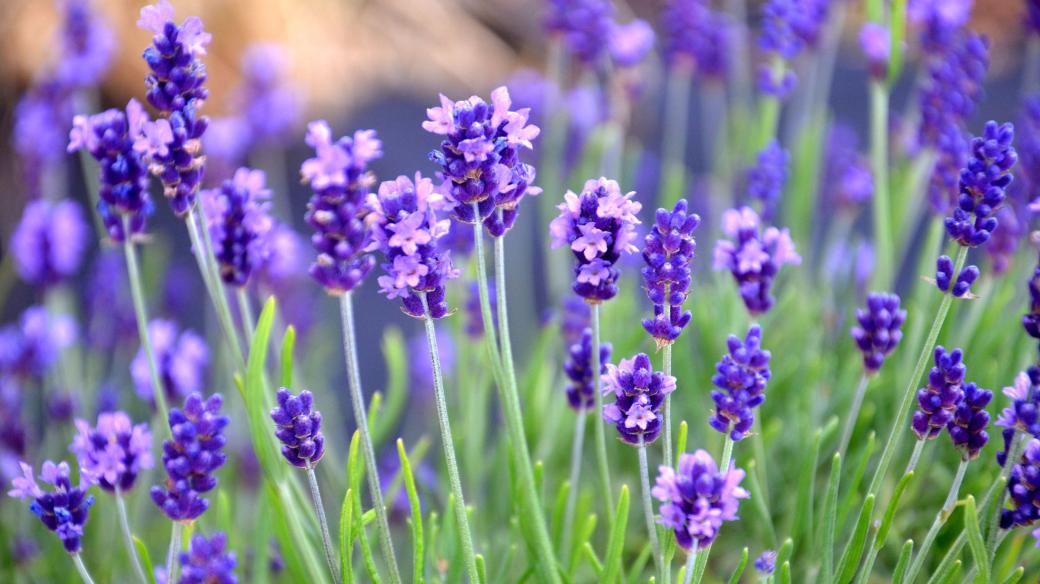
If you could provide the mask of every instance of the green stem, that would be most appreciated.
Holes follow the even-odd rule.
[[[871,116],[870,120],[871,142],[871,150],[870,154],[874,188],[873,226],[877,261],[874,276],[874,287],[878,289],[888,289],[892,278],[892,247],[890,224],[888,171],[888,113],[889,101],[888,88],[883,81],[873,80],[870,85]]]
[[[199,270],[223,331],[225,339],[240,371],[245,371],[245,363],[242,346],[233,322],[226,296],[223,292],[223,284],[213,265],[215,261],[209,247],[201,236],[199,227],[195,220],[195,210],[184,217],[196,261]],[[201,232],[208,233],[204,226]],[[199,213],[199,220],[205,220]]]
[[[664,582],[664,572],[665,568],[663,558],[658,540],[653,508],[651,500],[647,457],[645,444],[641,435],[638,447],[638,453],[642,492],[643,509],[654,559],[658,572],[659,581]]]
[[[905,471],[904,474],[908,474],[914,471],[923,451],[926,441],[919,439],[915,445]]]
[[[1008,493],[1007,489],[1001,489],[997,496],[994,516],[991,521],[989,530],[987,534],[987,551],[991,561],[994,556],[997,545],[997,533],[1000,531],[999,524],[1001,513]],[[1010,449],[998,479],[1007,479],[1012,468],[1018,461],[1024,448],[1025,443],[1028,438],[1020,438],[1017,431],[1013,435]],[[1030,401],[1032,400],[1032,395],[1030,395]],[[1034,391],[1031,389],[1030,394]]]
[[[435,399],[438,419],[451,490],[455,500],[454,506],[463,558],[471,584],[477,584],[481,582],[474,553],[474,548],[465,501],[462,490],[456,459],[448,413],[435,328],[428,304],[426,293],[420,291],[419,295],[424,311],[424,326],[431,357],[431,363],[433,371]]]
[[[846,421],[838,451],[843,457],[852,435],[862,405],[866,390],[870,380],[870,377],[865,371],[861,376]]]
[[[924,539],[921,547],[912,563],[904,581],[912,584],[923,566],[930,548],[933,544],[939,532],[948,520],[955,506],[968,463],[968,460],[962,460],[958,468],[944,504],[936,516]]]
[[[134,544],[131,530],[129,524],[127,511],[125,501],[121,490],[117,484],[115,490],[115,497],[121,530],[123,534],[126,547],[135,573],[142,584],[147,584],[152,580],[146,575],[142,566]]]
[[[600,487],[608,519],[608,524],[612,522],[612,511],[614,507],[609,466],[606,447],[605,424],[601,422],[594,424],[597,460],[600,482]],[[599,413],[603,411],[603,402],[601,392],[601,379],[598,373],[601,369],[600,356],[600,303],[592,304],[592,368],[594,380],[594,391],[595,407],[594,412]]]
[[[378,471],[365,405],[361,382],[353,310],[352,291],[348,291],[340,295],[340,308],[343,333],[343,348],[347,366],[348,378],[354,420],[359,432],[361,446],[367,471],[366,476],[376,516],[382,552],[389,569],[391,584],[399,584],[401,579],[395,552],[392,541],[385,505],[380,486]]]
[[[665,97],[662,139],[662,178],[664,186],[662,201],[663,206],[670,206],[681,197],[685,181],[686,130],[688,119],[689,96],[692,79],[691,64],[683,62],[675,64],[669,68]]]
[[[181,547],[183,528],[183,524],[179,521],[174,520],[172,524],[170,540],[167,556],[167,563],[166,567],[167,577],[167,582],[177,582],[179,569],[179,556]]]
[[[563,42],[559,35],[554,35],[549,39],[546,68],[548,84],[546,96],[545,111],[549,113],[548,125],[543,127],[542,154],[539,167],[540,185],[552,196],[540,197],[537,203],[542,225],[548,225],[557,211],[551,202],[564,191],[563,169],[562,165],[568,122],[566,108],[561,106],[567,57]],[[542,237],[542,253],[549,280],[549,305],[555,305],[556,300],[563,297],[567,290],[565,256],[552,253],[549,238]],[[476,229],[481,228],[478,222]]]
[[[695,568],[696,574],[693,581],[696,584],[700,583],[704,575],[712,546],[710,543],[703,551],[697,554],[697,559]],[[733,439],[727,434],[724,441],[723,453],[718,468],[720,473],[726,473],[730,465],[734,443]]]
[[[94,584],[94,581],[82,560],[80,553],[71,553],[73,562],[80,576],[85,584]]]
[[[692,579],[696,561],[699,554],[694,550],[690,550],[687,555],[687,560],[685,566],[685,572],[683,582],[683,584],[690,584]]]
[[[664,426],[663,431],[663,459],[665,464],[671,464],[673,460],[672,453],[671,434],[671,403],[670,394],[665,396],[663,407]],[[662,350],[662,369],[663,373],[666,377],[671,376],[672,366],[672,343],[667,343]],[[668,292],[668,288],[666,284],[665,293],[667,299]]]
[[[236,301],[238,305],[242,327],[247,344],[251,345],[254,331],[254,326],[255,322],[248,293],[244,285],[236,288]]]
[[[571,464],[568,494],[563,521],[562,548],[562,556],[565,565],[569,565],[572,533],[573,529],[573,521],[579,490],[579,485],[583,454],[583,446],[587,415],[587,409],[579,409],[576,417],[571,460]]]
[[[306,469],[312,500],[319,523],[320,531],[325,555],[334,583],[339,584],[342,580],[339,568],[339,563],[333,550],[331,538],[329,532],[327,519],[319,486],[313,464],[309,462]]]
[[[167,420],[169,415],[164,388],[148,331],[148,319],[142,287],[140,271],[135,247],[132,241],[132,231],[130,225],[129,217],[124,215],[123,220],[123,228],[124,238],[123,245],[127,268],[127,273],[133,301],[139,336],[146,359],[148,363],[153,395],[158,411],[163,421]],[[169,430],[167,425],[163,423],[163,427]]]

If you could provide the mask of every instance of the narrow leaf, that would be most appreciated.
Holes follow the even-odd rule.
[[[822,533],[821,551],[822,559],[822,582],[830,582],[833,575],[834,565],[834,548],[837,499],[840,486],[840,480],[842,461],[840,453],[835,453],[832,459],[831,470],[825,494],[822,518],[824,523]]]
[[[627,526],[629,503],[629,491],[627,485],[622,485],[614,519],[609,533],[607,553],[605,557],[603,573],[601,581],[610,584],[616,582],[621,569],[622,553],[624,545],[625,533]]]
[[[742,551],[740,560],[729,580],[729,584],[739,584],[741,578],[749,559],[749,549],[745,546]]]
[[[395,327],[389,327],[384,334],[382,341],[382,348],[387,376],[384,409],[378,419],[369,421],[372,431],[372,441],[376,449],[388,439],[393,431],[397,426],[407,404],[409,394],[407,388],[409,361],[406,352],[407,344],[404,340],[401,331]]]
[[[135,547],[145,573],[151,584],[155,584],[155,574],[152,562],[147,548],[143,542],[136,536],[132,536]]]
[[[902,547],[895,569],[893,571],[893,584],[904,584],[912,557],[914,544],[913,540],[907,540]]]
[[[603,572],[603,566],[594,549],[590,543],[586,541],[582,546],[582,550],[584,553],[597,577],[601,576]]]
[[[413,546],[414,569],[413,582],[420,584],[424,583],[424,569],[425,565],[422,512],[411,466],[402,440],[398,438],[397,445],[401,468],[404,475],[405,486],[411,509],[411,515]],[[482,577],[486,581],[486,574]],[[481,557],[481,565],[483,558]]]
[[[874,495],[868,495],[865,501],[851,538],[843,554],[837,570],[839,575],[838,582],[844,582],[851,581],[860,562],[863,552],[875,501]]]
[[[1024,568],[1020,566],[1006,579],[1003,582],[1003,584],[1017,584],[1021,580],[1024,575]]]
[[[778,581],[782,584],[791,584],[791,572],[790,561],[783,563],[779,572]]]
[[[955,581],[959,575],[962,567],[962,560],[958,560],[952,564],[947,571],[937,574],[939,584],[949,584]]]
[[[281,351],[281,373],[280,371],[281,386],[288,388],[293,387],[294,348],[295,346],[296,334],[294,326],[289,325],[286,329],[282,342]]]
[[[353,543],[351,527],[353,523],[353,501],[354,491],[348,487],[341,506],[339,530],[339,546],[341,561],[341,570],[345,580],[349,582],[353,582],[353,565],[352,561],[353,549]]]
[[[815,473],[818,461],[818,457],[822,436],[822,430],[817,430],[813,439],[810,455],[803,462],[798,484],[794,524],[792,528],[793,537],[804,545],[811,545],[811,538],[813,523],[813,503],[815,492]]]
[[[910,471],[901,478],[895,489],[887,507],[884,515],[874,543],[875,549],[879,550],[883,548],[901,497],[912,479],[915,472]]]
[[[681,455],[685,452],[688,436],[688,423],[684,420],[680,422],[677,439],[674,465],[678,467],[678,462]]]
[[[978,517],[974,497],[969,495],[966,500],[964,512],[965,529],[967,533],[968,543],[973,556],[980,580],[985,583],[990,581],[991,568],[990,561],[978,522]]]

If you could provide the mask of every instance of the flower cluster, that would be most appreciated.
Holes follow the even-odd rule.
[[[200,394],[194,393],[186,398],[183,410],[174,407],[169,414],[169,424],[173,439],[164,441],[162,461],[168,477],[163,486],[153,486],[150,492],[152,499],[169,518],[175,521],[193,521],[206,511],[209,501],[201,496],[216,487],[218,481],[213,473],[225,464],[226,456],[223,450],[226,440],[223,432],[230,421],[228,417],[220,414],[222,399],[219,394],[212,395],[204,401]]]
[[[448,203],[444,195],[436,190],[431,180],[417,173],[414,181],[404,176],[381,183],[377,194],[370,194],[368,200],[370,212],[366,220],[372,231],[372,240],[366,251],[382,251],[385,261],[382,266],[386,274],[377,278],[382,291],[390,299],[401,298],[407,314],[420,318],[428,315],[436,320],[449,314],[445,294],[445,281],[457,278],[460,272],[453,267],[449,252],[438,250],[437,240],[447,233],[450,221],[438,218],[437,212],[443,210]]]
[[[624,25],[615,21],[614,8],[610,0],[551,0],[548,4],[549,9],[545,21],[545,26],[550,32],[561,36],[567,50],[587,67],[598,68],[607,65],[606,56],[610,57],[615,66],[628,67],[640,61],[652,48],[654,37],[653,29],[644,21],[637,19]]]
[[[891,31],[883,25],[875,22],[867,22],[860,28],[859,41],[862,52],[866,56],[870,73],[873,78],[879,80],[884,80],[888,74],[888,68],[891,52]]]
[[[759,89],[765,93],[770,94],[782,99],[792,91],[796,82],[795,74],[787,68],[783,61],[790,61],[805,48],[815,46],[819,40],[823,23],[826,19],[828,2],[820,0],[768,0],[762,6],[762,29],[758,39],[758,47],[769,55],[772,62],[763,65],[759,71]]]
[[[714,270],[727,269],[733,274],[746,307],[753,314],[760,314],[769,310],[776,301],[771,294],[772,283],[781,267],[786,264],[799,264],[801,260],[786,228],[782,230],[771,226],[766,228],[764,232],[760,231],[761,221],[755,211],[748,207],[726,210],[723,216],[723,231],[735,241],[721,239],[717,242],[714,252]]]
[[[559,324],[564,341],[569,345],[579,341],[584,334],[584,331],[591,325],[592,310],[589,304],[580,297],[571,295],[563,299],[559,311]]]
[[[366,199],[374,179],[367,171],[368,164],[382,156],[382,144],[373,130],[358,130],[352,136],[333,141],[331,128],[323,119],[308,124],[306,143],[315,149],[316,156],[305,161],[300,170],[304,181],[314,191],[307,207],[306,220],[316,231],[311,240],[318,254],[309,274],[331,293],[340,293],[351,290],[358,286],[374,266],[375,260],[363,251],[369,242],[369,234],[363,221],[367,212]]]
[[[660,466],[656,484],[650,493],[661,502],[659,523],[673,530],[678,544],[685,550],[700,550],[710,545],[715,539],[723,523],[736,520],[740,499],[749,498],[749,493],[739,485],[745,475],[744,471],[731,464],[728,469],[719,469],[710,454],[703,450],[698,450],[693,454],[681,454],[677,470],[665,465]]]
[[[570,382],[566,388],[566,392],[569,404],[575,410],[588,410],[595,404],[593,361],[592,330],[587,327],[582,334],[581,339],[570,345],[568,352],[568,357],[564,364],[564,371]],[[608,343],[601,343],[599,350],[600,375],[606,373],[612,350],[612,346]]]
[[[535,167],[519,161],[520,149],[532,149],[532,142],[540,133],[539,127],[528,123],[530,111],[527,107],[511,111],[512,103],[507,87],[501,86],[491,92],[491,104],[476,96],[455,102],[441,94],[440,106],[427,109],[428,120],[422,123],[424,130],[444,137],[439,148],[430,152],[430,159],[438,165],[456,218],[467,223],[482,221],[488,232],[495,237],[503,236],[515,223],[519,205],[525,195],[538,195],[542,190],[533,186]]]
[[[731,22],[724,13],[714,10],[707,0],[669,0],[662,9],[661,22],[665,38],[665,53],[672,64],[689,63],[700,77],[716,81],[722,81],[727,70],[730,47],[733,35]]]
[[[465,306],[465,332],[470,338],[479,339],[483,337],[485,331],[479,291],[479,286],[477,282],[471,282],[468,290],[468,294]],[[497,298],[494,280],[488,283],[489,306],[491,310],[492,326],[497,327],[498,322],[497,311]],[[458,222],[451,225],[459,225]]]
[[[845,124],[837,123],[830,127],[827,139],[825,155],[824,176],[821,186],[829,200],[834,201],[844,209],[855,209],[869,201],[873,193],[873,177],[866,161],[859,151],[858,137],[854,129]]]
[[[995,214],[1006,198],[1006,189],[1012,180],[1011,170],[1017,161],[1017,155],[1012,145],[1014,130],[1010,122],[999,126],[993,120],[986,124],[983,136],[974,138],[971,143],[971,158],[960,175],[958,205],[950,217],[945,218],[945,226],[949,236],[964,246],[976,247],[986,242],[998,224]]]
[[[1024,315],[1022,319],[1022,326],[1029,336],[1040,341],[1040,263],[1035,268],[1031,278],[1028,283],[1029,301],[1029,312]]]
[[[47,460],[42,466],[39,479],[53,487],[53,492],[43,492],[33,475],[34,471],[32,467],[24,462],[19,462],[22,476],[12,479],[12,489],[8,493],[10,497],[21,499],[32,499],[30,509],[48,529],[56,533],[62,542],[65,550],[70,553],[80,552],[84,526],[87,521],[89,508],[94,504],[95,498],[87,493],[90,483],[81,472],[81,483],[74,488],[71,482],[69,465],[65,462],[57,464]]]
[[[592,304],[613,298],[619,292],[616,283],[621,272],[614,266],[623,253],[632,253],[639,250],[634,244],[637,236],[635,225],[640,223],[636,215],[641,209],[641,203],[631,200],[635,193],[622,194],[617,181],[601,178],[587,180],[580,194],[567,191],[564,202],[559,205],[560,215],[551,222],[552,248],[568,245],[576,258],[574,292]]]
[[[667,395],[676,389],[676,378],[661,372],[654,372],[649,357],[645,354],[641,353],[630,359],[622,359],[618,365],[607,364],[607,372],[603,376],[604,385],[602,391],[604,395],[614,394],[615,402],[603,406],[603,418],[616,426],[622,440],[631,444],[647,444],[655,441],[661,431],[661,419],[657,414]]]
[[[324,437],[321,431],[321,413],[313,409],[313,394],[305,389],[297,396],[292,395],[285,387],[278,389],[277,396],[278,406],[271,410],[270,416],[277,426],[276,436],[282,443],[282,454],[292,465],[302,468],[308,468],[320,461],[324,454]]]
[[[978,454],[988,441],[988,435],[986,428],[990,419],[989,415],[985,408],[992,399],[992,393],[988,390],[977,387],[975,383],[966,383],[963,390],[963,398],[957,406],[952,419],[947,426],[948,431],[955,447],[961,450],[963,460],[972,460],[977,458]]]
[[[850,332],[858,348],[863,354],[864,368],[869,375],[879,371],[886,357],[893,352],[903,337],[901,329],[908,313],[900,308],[900,297],[892,293],[872,293],[868,295],[866,307],[856,309],[857,326],[852,327]]]
[[[222,280],[227,284],[238,287],[246,285],[252,272],[262,265],[268,253],[268,234],[273,226],[273,220],[268,214],[271,191],[266,187],[265,172],[242,167],[236,171],[233,178],[225,181],[220,188],[202,191],[202,209],[207,219],[216,259]]]
[[[1030,525],[1040,519],[1040,440],[1033,437],[1026,446],[1021,459],[1012,467],[1007,486],[1012,509],[1002,509],[1000,520],[1000,528],[1009,529],[1016,526]]]
[[[690,311],[683,311],[682,306],[688,296],[691,282],[691,264],[697,246],[692,234],[701,221],[696,213],[687,213],[688,202],[681,198],[670,213],[667,209],[658,209],[653,227],[645,239],[642,255],[646,265],[642,270],[647,295],[654,306],[654,318],[643,320],[643,327],[657,342],[659,346],[675,341],[692,317]]]
[[[234,552],[227,550],[227,538],[224,533],[216,532],[208,539],[202,534],[194,534],[191,539],[188,552],[182,552],[178,558],[182,567],[178,584],[237,584],[238,580],[234,573],[236,565],[236,557]]]
[[[202,390],[209,359],[209,352],[204,340],[191,330],[185,330],[179,334],[177,324],[173,321],[157,319],[149,323],[148,334],[156,364],[159,370],[159,377],[168,401],[178,402],[187,396]],[[154,389],[152,385],[148,360],[142,347],[138,351],[130,367],[131,374],[137,395],[150,403],[154,403]]]
[[[934,366],[929,373],[927,386],[918,391],[917,398],[919,409],[913,413],[911,425],[919,440],[935,439],[953,418],[954,414],[964,395],[964,378],[967,366],[962,362],[963,352],[959,348],[949,352],[943,346],[937,346],[934,351]]]
[[[782,194],[787,178],[788,154],[780,145],[778,141],[774,139],[757,155],[757,164],[748,171],[746,188],[748,197],[752,200],[760,201],[763,217],[767,222],[772,217]]]
[[[63,350],[71,346],[76,341],[78,334],[75,320],[67,315],[52,314],[48,309],[42,306],[31,306],[24,311],[17,325],[8,325],[0,330],[0,374],[8,374],[23,378],[41,379],[57,361]]]
[[[204,30],[202,21],[197,17],[189,17],[179,26],[173,21],[174,9],[168,0],[160,0],[157,4],[144,6],[136,26],[153,34],[152,44],[144,52],[143,57],[150,70],[145,80],[147,88],[146,96],[149,103],[163,114],[163,119],[147,124],[143,132],[152,138],[147,152],[152,172],[163,182],[165,195],[177,216],[185,216],[192,208],[203,177],[205,159],[201,152],[201,138],[208,126],[208,119],[198,113],[209,94],[204,85],[207,78],[206,69],[200,58],[205,55],[212,36]]]
[[[232,99],[236,111],[240,111],[246,132],[245,141],[257,145],[276,143],[286,139],[297,127],[302,109],[301,97],[296,88],[289,80],[290,63],[283,47],[272,44],[256,44],[248,47],[241,58],[242,79]]]
[[[765,576],[768,576],[774,573],[776,566],[777,552],[772,550],[766,550],[755,560],[754,565],[756,571]]]
[[[82,474],[105,490],[126,492],[132,489],[139,473],[154,466],[154,461],[151,453],[152,437],[147,424],[134,424],[125,412],[99,413],[96,426],[92,428],[86,421],[78,419],[74,422],[78,431],[69,449],[75,454]]]
[[[979,270],[975,265],[966,266],[954,277],[955,264],[949,256],[943,255],[937,259],[936,278],[936,284],[939,290],[945,293],[949,292],[955,297],[962,297],[970,292],[971,287],[980,274]]]
[[[1004,451],[997,453],[996,459],[1001,466],[1005,464],[1011,442],[1016,432],[1021,432],[1034,436],[1040,436],[1040,395],[1035,388],[1040,385],[1040,367],[1033,366],[1017,375],[1012,386],[1003,388],[1003,394],[1011,400],[1010,404],[1002,410],[994,425],[1002,428],[1002,436],[1005,443]]]
[[[11,247],[17,270],[23,281],[35,286],[49,286],[58,284],[75,275],[81,264],[87,244],[88,229],[79,204],[70,200],[55,203],[42,199],[29,203],[26,207],[11,240]]]
[[[733,334],[729,336],[727,342],[728,351],[716,365],[716,373],[712,378],[712,383],[719,389],[712,391],[711,396],[715,404],[715,413],[709,420],[710,426],[721,433],[728,434],[733,441],[740,441],[746,437],[754,422],[754,411],[765,399],[764,393],[771,374],[769,366],[770,352],[761,348],[761,328],[757,325],[753,325],[749,329],[743,342]]]

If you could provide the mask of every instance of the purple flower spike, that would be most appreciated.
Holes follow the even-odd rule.
[[[712,9],[711,2],[704,0],[669,0],[662,10],[661,25],[664,31],[665,51],[669,60],[676,66],[692,66],[696,74],[705,79],[717,82],[723,81],[727,68],[728,51],[732,42],[732,24],[724,13]]]
[[[744,471],[736,468],[731,462],[729,469],[719,469],[710,454],[703,450],[698,450],[693,454],[681,454],[677,470],[662,464],[651,494],[661,502],[659,523],[673,530],[678,544],[687,551],[704,549],[714,541],[723,523],[736,520],[740,499],[749,498],[749,493],[739,485],[745,475]]]
[[[122,411],[99,414],[96,427],[91,428],[85,420],[77,419],[75,423],[78,433],[74,438],[69,450],[76,455],[82,474],[105,490],[126,492],[132,489],[139,473],[154,466],[154,461],[151,453],[152,437],[146,423],[134,425],[129,416]]]
[[[948,352],[941,346],[936,346],[934,353],[934,367],[930,370],[927,386],[918,391],[917,398],[919,409],[913,414],[911,426],[920,441],[934,439],[954,419],[954,414],[964,397],[964,378],[967,366],[962,362],[963,352],[959,349]]]
[[[727,269],[733,274],[746,307],[754,316],[766,312],[773,306],[775,300],[771,294],[772,283],[783,264],[800,264],[801,258],[796,251],[787,229],[780,229],[770,226],[762,232],[760,228],[761,222],[757,213],[749,207],[727,210],[723,216],[723,230],[733,241],[721,239],[717,241],[714,253],[714,270]]]
[[[697,214],[687,212],[687,201],[681,198],[670,213],[665,209],[658,209],[653,227],[646,237],[642,254],[646,265],[642,271],[647,294],[654,307],[654,318],[643,320],[643,327],[656,341],[659,347],[675,341],[692,317],[691,312],[682,310],[682,305],[688,297],[691,280],[690,264],[694,257],[696,246],[693,233],[701,221]]]
[[[551,0],[547,3],[548,13],[545,19],[545,27],[551,33],[561,35],[568,51],[586,65],[594,67],[599,66],[607,52],[614,15],[614,9],[610,0]]]
[[[564,371],[570,382],[566,388],[568,402],[572,408],[579,411],[591,409],[595,403],[594,382],[592,367],[592,332],[591,328],[586,328],[579,340],[571,345],[568,350],[568,357],[564,365]],[[601,376],[608,371],[607,366],[611,356],[612,346],[608,343],[602,343],[600,347],[599,363]]]
[[[985,408],[992,399],[992,393],[988,390],[977,387],[975,383],[968,383],[964,385],[963,398],[955,411],[953,418],[946,427],[955,447],[961,450],[963,460],[972,460],[978,457],[979,453],[988,441],[988,435],[986,430],[990,417]]]
[[[41,199],[29,203],[25,208],[21,219],[12,237],[11,246],[19,276],[28,284],[43,287],[56,285],[75,275],[81,264],[87,244],[88,230],[79,204],[69,200],[54,203]]]
[[[975,265],[968,266],[962,269],[954,280],[954,264],[952,259],[948,256],[943,255],[939,257],[937,261],[936,284],[940,291],[950,293],[955,297],[962,297],[969,292],[972,285],[980,275],[979,269]]]
[[[1029,312],[1022,317],[1022,325],[1028,335],[1036,339],[1040,339],[1040,264],[1034,270],[1033,274],[1028,284],[1029,298]]]
[[[618,365],[608,364],[607,371],[602,377],[604,384],[602,389],[603,395],[615,394],[615,403],[603,405],[603,419],[615,425],[622,440],[630,444],[648,444],[654,442],[660,433],[661,419],[658,415],[659,409],[667,395],[676,389],[676,378],[661,372],[653,372],[649,357],[645,354],[641,353],[630,359],[622,359]]]
[[[787,178],[788,154],[780,145],[778,141],[774,139],[758,154],[756,165],[748,171],[747,180],[747,193],[749,198],[760,202],[764,220],[769,221],[774,213],[783,191]]]
[[[716,406],[715,413],[709,420],[709,424],[720,433],[728,434],[733,441],[740,441],[746,437],[754,422],[754,411],[765,399],[764,392],[771,374],[769,366],[770,352],[761,348],[761,328],[754,324],[749,330],[743,342],[736,336],[730,335],[727,341],[728,353],[716,364],[716,373],[712,379],[713,384],[721,391],[715,390],[711,394]]]
[[[61,352],[76,342],[78,332],[75,320],[69,316],[52,314],[43,306],[31,306],[24,311],[17,325],[10,325],[0,329],[0,372],[12,374],[19,377],[41,379],[59,359]]]
[[[208,349],[204,340],[191,330],[179,331],[174,321],[156,319],[149,323],[148,332],[167,400],[176,403],[193,393],[201,391],[209,361]],[[131,363],[130,371],[138,396],[150,403],[154,403],[154,395],[148,362],[142,346]]]
[[[636,215],[641,209],[641,204],[631,200],[635,193],[622,194],[618,182],[604,178],[587,180],[580,195],[568,190],[563,204],[558,206],[561,214],[551,222],[552,247],[568,246],[576,257],[574,292],[590,303],[597,303],[613,298],[618,293],[617,282],[621,272],[614,266],[622,254],[639,251],[634,244],[636,237],[635,225],[640,223]]]
[[[330,126],[323,119],[308,124],[306,143],[314,149],[316,155],[302,163],[300,171],[304,181],[314,191],[307,207],[306,220],[316,231],[311,240],[318,254],[310,269],[311,276],[326,288],[330,294],[339,294],[353,289],[360,285],[375,264],[374,258],[364,252],[371,239],[364,221],[369,190],[375,179],[367,170],[368,164],[382,156],[382,144],[373,130],[358,130],[350,137],[343,137],[334,143]]]
[[[861,49],[867,59],[870,73],[873,78],[884,80],[888,74],[888,67],[891,51],[891,34],[888,28],[876,22],[866,22],[860,30],[859,39]]]
[[[265,172],[242,167],[236,171],[233,178],[225,181],[219,189],[211,189],[202,192],[202,208],[207,218],[216,258],[222,280],[229,285],[240,287],[246,285],[251,274],[265,262],[268,254],[268,234],[273,227],[273,220],[269,215],[271,191],[266,187]]]
[[[152,499],[172,521],[194,521],[208,509],[208,501],[201,496],[216,487],[218,481],[213,473],[225,464],[226,458],[223,448],[226,442],[224,430],[231,420],[220,413],[223,398],[218,394],[212,395],[204,401],[199,393],[194,393],[186,398],[183,410],[176,408],[170,409],[169,424],[173,438],[164,442],[162,461],[168,477],[162,486],[153,486],[150,492]]]
[[[1040,368],[1034,366],[1017,375],[1012,386],[1003,388],[1003,394],[1011,400],[1009,405],[1004,408],[994,424],[1002,429],[1002,436],[1004,440],[1004,449],[995,456],[998,462],[1002,467],[1006,461],[1011,441],[1016,431],[1022,432],[1035,436],[1040,435],[1040,394],[1035,390],[1040,384]]]
[[[852,127],[836,122],[829,131],[826,145],[824,178],[822,186],[828,199],[834,201],[844,209],[855,210],[870,200],[873,194],[873,178],[867,162],[860,152],[858,136]]]
[[[1010,529],[1017,526],[1024,526],[1034,524],[1040,517],[1040,440],[1033,438],[1026,446],[1021,459],[1015,463],[1011,470],[1007,487],[1012,508],[1001,510],[1000,527],[1004,529]]]
[[[88,519],[88,511],[95,501],[94,496],[87,494],[90,484],[85,475],[81,472],[81,483],[74,488],[69,477],[70,469],[66,461],[56,464],[48,460],[42,466],[39,479],[53,487],[53,492],[46,492],[41,489],[33,475],[33,467],[23,462],[18,463],[23,475],[12,480],[13,489],[8,492],[9,496],[20,499],[32,499],[29,508],[47,528],[57,534],[67,552],[78,553],[81,549],[81,539],[84,533],[83,528]]]
[[[858,347],[863,354],[864,367],[868,375],[879,371],[886,357],[891,354],[898,345],[902,337],[901,327],[906,319],[907,311],[900,309],[900,296],[890,293],[872,293],[868,295],[866,308],[856,309],[857,326],[852,327],[850,332]]]
[[[755,568],[759,573],[767,576],[773,574],[776,566],[777,552],[772,550],[766,550],[755,560],[754,565]]]
[[[465,308],[465,332],[470,338],[477,339],[481,339],[485,332],[482,312],[479,294],[479,285],[475,282],[470,282]],[[498,320],[497,313],[497,300],[496,295],[495,284],[492,280],[488,285],[489,302],[492,316],[493,326],[497,327]],[[457,222],[452,225],[459,225]]]
[[[278,389],[277,396],[278,407],[272,409],[270,415],[277,427],[276,436],[282,443],[282,455],[292,464],[300,468],[308,468],[314,466],[324,456],[324,437],[321,431],[321,413],[313,409],[313,396],[310,391],[304,390],[297,396],[292,395],[285,387]]]
[[[196,534],[192,536],[188,552],[181,552],[179,559],[182,568],[178,584],[237,584],[238,580],[234,573],[236,566],[236,558],[235,553],[227,549],[227,536],[221,532],[216,532],[208,539],[202,534]]]
[[[581,298],[576,296],[569,296],[562,301],[559,318],[561,331],[564,341],[569,345],[579,341],[583,335],[586,328],[590,327],[591,319],[591,306]]]
[[[986,242],[998,224],[995,212],[1005,203],[1006,189],[1013,179],[1011,171],[1017,161],[1017,154],[1012,144],[1014,133],[1013,124],[1007,123],[1000,126],[991,120],[986,124],[983,136],[974,138],[971,143],[971,158],[960,175],[958,205],[950,216],[945,219],[946,232],[963,246],[976,247]]]

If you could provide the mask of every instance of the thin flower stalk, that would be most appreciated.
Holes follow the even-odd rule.
[[[80,576],[85,584],[94,584],[94,581],[82,560],[81,553],[71,554],[73,562]]]
[[[608,518],[612,517],[611,511],[614,507],[609,464],[606,447],[605,424],[595,423],[596,455],[599,474],[601,494],[603,495]],[[592,340],[593,344],[592,353],[592,368],[593,372],[599,372],[602,366],[600,362],[600,303],[592,305],[592,327],[593,333]],[[603,404],[600,375],[596,374],[594,378],[595,412],[603,412]]]
[[[839,446],[838,452],[844,456],[856,424],[860,410],[861,409],[867,387],[869,385],[870,377],[867,373],[863,373],[861,376],[854,394],[853,401],[846,419],[845,425]]]
[[[672,452],[671,427],[671,421],[670,406],[671,402],[670,395],[666,397],[662,408],[664,420],[663,427],[663,451],[665,464],[671,464],[673,460]],[[672,375],[672,344],[666,344],[662,350],[662,371],[666,377]]]
[[[167,553],[166,564],[166,582],[178,582],[178,577],[179,559],[183,536],[183,530],[184,524],[179,521],[173,521],[171,529],[170,541]]]
[[[569,488],[563,521],[561,542],[562,546],[561,555],[565,565],[569,562],[573,527],[573,521],[579,490],[581,470],[583,458],[584,437],[586,428],[587,410],[583,408],[576,413],[574,434],[571,457],[571,465],[569,477]]]
[[[244,354],[231,318],[231,314],[225,297],[221,300],[220,282],[210,265],[215,261],[209,247],[206,246],[200,233],[195,210],[185,215],[185,221],[196,262],[208,295],[211,300],[226,341],[231,352],[236,358],[236,362],[241,371],[245,370]],[[204,224],[200,231],[209,232]]]
[[[246,342],[251,345],[254,331],[255,321],[248,292],[245,287],[238,287],[236,290],[236,302],[238,306],[241,323]]]
[[[690,584],[692,580],[695,567],[698,558],[701,554],[701,552],[692,550],[688,553],[684,571],[683,584]]]
[[[870,84],[870,158],[874,182],[874,191],[873,225],[877,259],[873,285],[877,288],[882,289],[888,288],[892,277],[892,249],[888,185],[888,123],[889,95],[886,83],[882,80],[873,80]]]
[[[150,580],[146,574],[142,566],[134,544],[131,530],[129,524],[127,511],[125,501],[120,487],[116,484],[115,489],[115,497],[120,523],[120,527],[124,537],[124,542],[135,573],[139,580],[144,584],[148,584]]]
[[[643,436],[640,436],[637,450],[638,454],[641,482],[642,499],[644,515],[654,561],[658,571],[659,581],[666,582],[665,567],[660,545],[658,539],[651,498],[646,447]]]
[[[942,507],[936,516],[924,539],[920,549],[907,573],[905,582],[913,582],[923,566],[929,551],[941,529],[952,514],[954,507],[959,496],[960,487],[968,465],[969,460],[962,460],[957,470],[946,499]]]
[[[700,584],[706,570],[707,563],[711,550],[713,542],[696,555],[697,558],[694,569],[695,574],[692,582],[695,584]],[[730,465],[734,443],[734,441],[730,435],[726,434],[724,442],[722,458],[718,467],[721,472],[726,472]],[[689,583],[689,576],[687,576],[687,584]]]
[[[334,551],[328,527],[328,523],[320,490],[313,463],[308,463],[306,469],[312,500],[317,516],[319,523],[323,545],[323,549],[333,580],[337,584],[342,583],[342,578],[339,567],[339,562]]]

